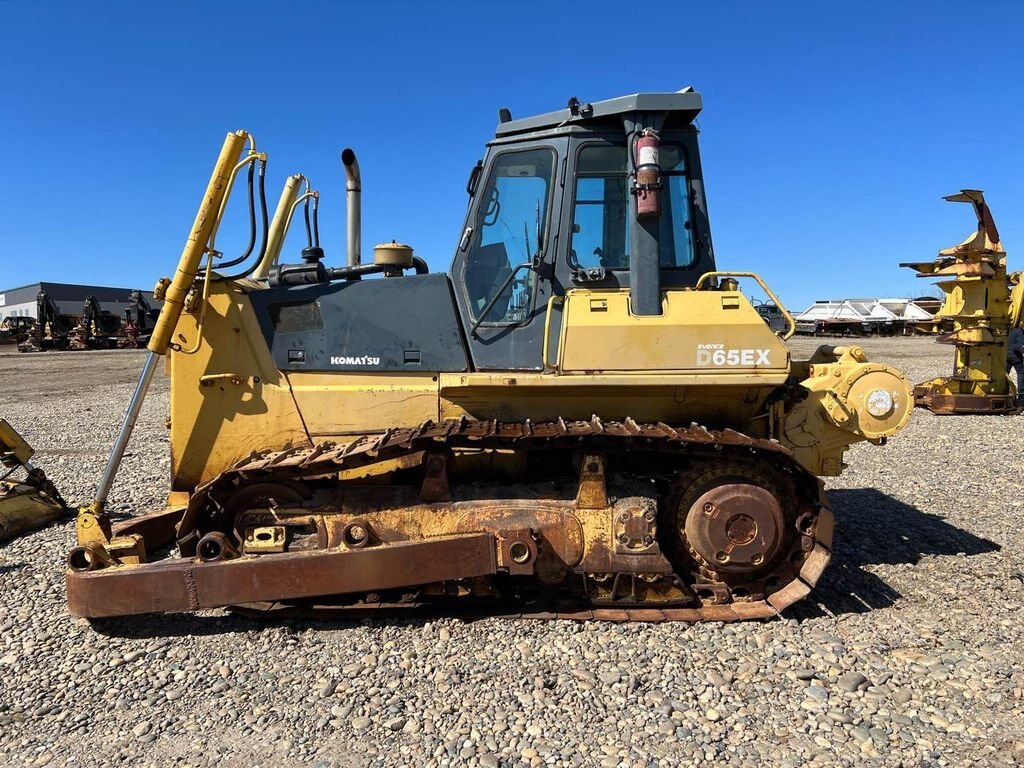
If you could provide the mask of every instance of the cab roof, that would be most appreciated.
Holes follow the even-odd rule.
[[[653,112],[668,113],[666,121],[677,125],[681,123],[689,124],[702,109],[701,95],[689,86],[675,93],[639,93],[586,104],[571,98],[569,105],[564,109],[530,117],[499,122],[495,134],[496,138],[570,125],[584,125],[603,122],[611,122],[623,115],[632,113]]]

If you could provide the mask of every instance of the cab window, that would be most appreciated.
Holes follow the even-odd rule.
[[[694,263],[695,259],[690,190],[688,171],[685,164],[685,154],[681,146],[669,144],[662,144],[659,158],[662,171],[662,209],[660,261],[662,267],[689,267]]]
[[[600,267],[611,270],[628,270],[630,246],[630,185],[626,146],[588,145],[581,149],[578,156],[571,244],[569,254],[570,266],[574,269]],[[688,267],[694,260],[689,190],[684,151],[680,146],[662,143],[660,150],[660,160],[662,172],[662,214],[660,218],[660,261],[662,267]]]
[[[508,286],[501,288],[517,265],[531,261],[544,239],[555,154],[549,148],[503,153],[493,162],[488,179],[482,190],[474,227],[474,244],[467,259],[463,274],[464,286],[473,320],[477,320],[495,296],[500,293],[482,321],[487,323],[512,324],[526,320],[531,313],[535,284],[535,273],[528,269],[520,270]]]

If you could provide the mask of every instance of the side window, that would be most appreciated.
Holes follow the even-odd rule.
[[[546,148],[501,154],[494,162],[487,182],[482,191],[475,224],[476,231],[475,244],[467,258],[463,274],[464,286],[473,318],[477,319],[494,297],[501,292],[484,318],[484,322],[513,324],[528,319],[531,310],[535,285],[535,273],[531,270],[521,270],[503,291],[503,285],[517,265],[530,261],[543,240],[555,154]]]
[[[578,156],[573,225],[569,256],[571,268],[603,267],[607,269],[628,269],[629,237],[628,217],[629,205],[625,147],[590,145],[581,149]]]
[[[602,267],[613,270],[629,269],[631,204],[629,188],[628,158],[625,146],[588,145],[580,150],[577,162],[573,227],[569,258],[571,268]],[[695,261],[688,178],[684,152],[680,146],[662,143],[659,155],[662,173],[662,200],[660,262],[662,267],[688,267]]]
[[[690,267],[695,260],[688,173],[685,162],[685,155],[680,145],[662,144],[659,159],[662,171],[662,216],[663,220],[661,234],[660,261],[661,267]]]

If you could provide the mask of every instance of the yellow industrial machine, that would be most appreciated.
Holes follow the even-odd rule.
[[[859,347],[821,347],[809,360],[793,361],[786,343],[794,321],[758,276],[715,269],[694,120],[701,107],[700,95],[689,89],[676,93],[638,94],[587,105],[573,98],[565,110],[515,121],[502,109],[495,138],[468,178],[469,208],[449,274],[431,273],[408,245],[377,245],[372,264],[360,260],[360,170],[353,151],[342,152],[348,201],[347,264],[324,266],[314,197],[301,264],[282,264],[278,258],[302,180],[292,177],[249,267],[231,276],[212,242],[236,175],[258,166],[262,219],[265,156],[246,132],[228,134],[173,278],[159,283],[164,305],[149,342],[150,352],[93,504],[78,513],[76,546],[68,556],[67,590],[72,614],[93,617],[252,604],[367,607],[500,598],[521,614],[626,620],[766,618],[807,595],[830,559],[833,519],[819,476],[840,474],[847,446],[860,440],[880,444],[903,427],[911,413],[911,389],[899,371],[867,360]],[[159,359],[169,369],[172,477],[167,509],[113,526],[104,510],[109,489]],[[740,290],[739,280],[755,280],[782,311],[786,329],[774,333]],[[176,555],[152,561],[155,552],[173,542]]]
[[[69,334],[78,323],[77,316],[62,313],[55,302],[43,289],[37,293],[37,307],[35,321],[28,330],[26,335],[18,344],[18,352],[34,352],[54,350],[65,350],[69,348]]]
[[[66,507],[58,491],[41,470],[30,463],[34,451],[6,420],[0,419],[0,541],[6,541],[25,532],[43,527],[66,514]]]
[[[136,289],[130,292],[128,306],[123,309],[120,324],[115,342],[118,348],[136,349],[144,347],[148,341],[153,325],[158,314],[151,306],[143,293]]]
[[[104,310],[94,296],[90,295],[85,300],[78,322],[68,334],[69,348],[75,350],[107,349],[115,347],[121,330],[121,319],[116,315]]]
[[[978,413],[1011,413],[1018,409],[1015,389],[1006,373],[1007,341],[1010,330],[1024,321],[1024,273],[1007,274],[1006,255],[992,215],[981,191],[965,189],[958,194],[945,197],[946,201],[968,203],[974,207],[978,228],[960,244],[940,251],[934,261],[900,264],[918,271],[918,277],[938,277],[947,278],[938,283],[945,295],[942,307],[936,314],[936,330],[947,329],[938,341],[956,346],[952,376],[937,378],[917,385],[914,389],[915,404],[939,414]]]
[[[10,316],[0,321],[0,345],[11,344],[19,344],[25,341],[32,331],[35,324],[35,319],[28,316]]]

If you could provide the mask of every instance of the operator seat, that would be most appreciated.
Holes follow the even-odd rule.
[[[494,296],[508,277],[512,270],[504,242],[497,242],[490,244],[477,246],[468,260],[465,270],[465,282],[467,292],[474,315],[478,317],[480,313]],[[506,288],[483,320],[485,322],[500,322],[506,315],[512,291]]]

